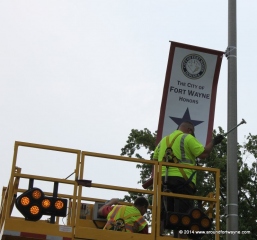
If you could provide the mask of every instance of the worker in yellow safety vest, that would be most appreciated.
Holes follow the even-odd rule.
[[[195,137],[194,130],[195,132],[194,125],[190,122],[186,121],[181,123],[178,129],[162,139],[156,148],[154,152],[153,159],[160,161],[165,161],[193,166],[196,164],[195,159],[198,158],[202,159],[208,157],[212,150],[215,145],[220,144],[224,137],[223,135],[218,135],[209,143],[204,147]],[[192,169],[172,167],[168,167],[162,166],[162,173],[163,191],[173,192],[174,193],[190,195],[194,195],[196,190],[195,186],[196,182],[196,171]],[[162,212],[173,211],[177,211],[183,213],[187,213],[194,205],[193,200],[180,198],[175,199],[171,197],[163,197]],[[165,215],[160,218],[164,219]]]
[[[98,210],[98,215],[105,217],[107,216],[107,222],[103,229],[110,230],[130,232],[148,234],[148,225],[143,216],[146,212],[149,204],[146,198],[142,197],[138,197],[135,201],[133,206],[120,205],[110,206],[113,204],[118,203],[118,199],[112,199]]]

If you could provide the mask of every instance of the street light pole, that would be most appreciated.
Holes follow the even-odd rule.
[[[226,51],[226,56],[228,60],[228,110],[227,129],[231,129],[233,126],[237,125],[237,48],[236,9],[236,0],[228,0],[228,47]],[[238,179],[237,156],[237,129],[228,135],[227,140],[227,188],[226,221],[226,227],[227,231],[238,231]],[[227,240],[238,240],[238,234],[227,234]]]

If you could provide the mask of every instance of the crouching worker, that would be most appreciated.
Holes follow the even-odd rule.
[[[135,201],[133,206],[119,205],[111,206],[118,203],[119,199],[112,199],[103,206],[98,210],[98,214],[104,217],[107,217],[107,222],[103,229],[107,230],[122,231],[128,232],[148,234],[148,225],[143,216],[146,212],[149,204],[146,198],[142,197],[138,197]]]

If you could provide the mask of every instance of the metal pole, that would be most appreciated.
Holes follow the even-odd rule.
[[[228,0],[228,47],[226,53],[228,60],[228,116],[227,123],[228,129],[230,129],[237,124],[237,45],[236,12],[236,0]],[[237,156],[237,129],[236,129],[228,135],[227,142],[227,199],[226,212],[227,216],[226,223],[226,231],[238,231],[238,179]],[[238,234],[227,234],[226,240],[238,240]]]

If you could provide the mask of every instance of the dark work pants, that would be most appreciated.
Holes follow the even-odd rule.
[[[195,191],[195,188],[192,188],[189,184],[185,184],[186,182],[185,178],[180,177],[176,177],[168,176],[167,183],[167,188],[169,192],[177,193],[179,194],[194,195]],[[186,213],[191,209],[194,207],[194,201],[190,199],[175,198],[171,197],[167,197],[167,211],[173,211],[182,213]],[[162,177],[162,183],[165,184],[165,177]],[[163,197],[162,205],[165,198],[165,197]],[[162,208],[165,212],[164,206],[163,205]]]

